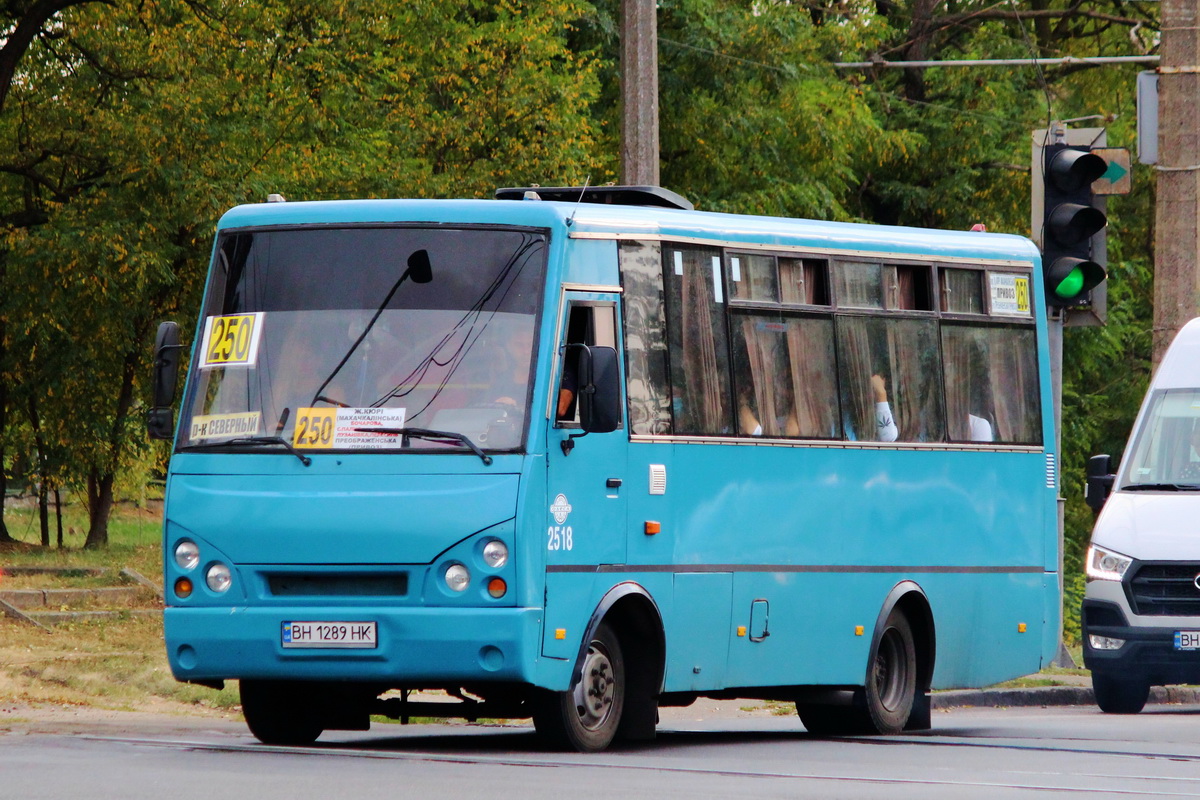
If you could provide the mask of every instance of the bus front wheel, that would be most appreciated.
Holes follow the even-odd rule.
[[[310,703],[315,700],[304,692],[285,683],[268,681],[243,680],[239,683],[243,715],[252,734],[264,744],[273,745],[307,745],[315,741],[323,731],[316,715],[304,708],[304,703]]]
[[[607,624],[601,624],[592,638],[584,655],[579,678],[566,692],[545,692],[538,698],[533,715],[535,728],[552,746],[584,752],[602,751],[612,742],[621,720],[626,695],[626,678],[623,656],[617,636]]]

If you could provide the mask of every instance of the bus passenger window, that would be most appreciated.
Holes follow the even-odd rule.
[[[944,268],[940,270],[941,282],[942,310],[946,312],[957,313],[984,314],[982,282],[983,271],[976,270]]]
[[[884,303],[881,275],[881,265],[877,263],[855,262],[837,262],[835,266],[837,300],[838,306],[856,308],[883,309]]]
[[[822,259],[800,258],[779,258],[780,285],[783,303],[828,306],[830,303],[828,278],[829,262]]]
[[[631,433],[646,435],[669,435],[672,431],[671,408],[671,385],[668,377],[666,321],[665,317],[662,261],[659,243],[621,242],[619,251],[623,288],[622,302],[626,353],[628,413]]]
[[[934,310],[931,288],[931,268],[925,265],[888,265],[884,269],[888,309],[930,311]]]
[[[838,319],[839,383],[843,425],[847,439],[865,441],[945,442],[945,419],[942,405],[941,368],[935,320],[899,319],[848,316]]]
[[[779,302],[779,282],[776,270],[776,265],[774,256],[741,253],[729,255],[730,295],[732,299],[773,302]]]
[[[832,323],[829,318],[810,318],[764,314],[736,314],[731,317],[734,349],[734,380],[738,403],[738,434],[745,436],[832,438],[839,437]]]
[[[1041,415],[1038,388],[1035,330],[1027,326],[990,327],[944,323],[941,332],[945,369],[945,390],[949,440],[959,442],[999,442],[1037,444],[1041,439]]]
[[[718,249],[698,247],[688,248],[664,247],[663,254],[674,433],[680,434],[728,434],[732,432],[732,414],[730,410],[729,371],[725,313],[725,296],[721,272],[722,257]]]

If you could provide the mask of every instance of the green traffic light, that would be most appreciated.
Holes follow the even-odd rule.
[[[1054,289],[1054,293],[1058,296],[1064,299],[1071,299],[1077,296],[1084,289],[1084,276],[1082,270],[1075,266]]]

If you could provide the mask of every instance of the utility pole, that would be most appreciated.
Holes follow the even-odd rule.
[[[1157,172],[1153,340],[1152,363],[1157,366],[1175,334],[1189,319],[1200,314],[1200,26],[1200,2],[1196,0],[1162,0],[1161,60],[1159,68],[1159,144]]]
[[[624,185],[658,185],[660,181],[659,160],[658,81],[656,0],[622,0],[621,51],[622,128],[621,151],[621,178]]]

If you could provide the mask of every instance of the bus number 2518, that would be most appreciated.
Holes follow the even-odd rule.
[[[552,551],[565,550],[569,551],[573,549],[573,530],[571,526],[550,526],[548,530],[548,550]]]

